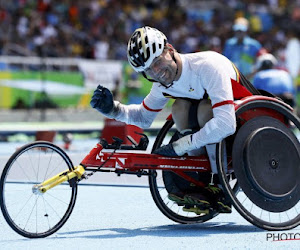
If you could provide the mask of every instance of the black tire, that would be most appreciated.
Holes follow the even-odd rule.
[[[77,183],[73,181],[67,184],[61,184],[49,190],[43,194],[34,193],[33,186],[57,174],[66,170],[74,170],[73,165],[70,159],[62,149],[51,143],[42,141],[38,141],[25,145],[16,151],[10,158],[6,164],[2,173],[0,185],[0,198],[1,208],[4,218],[13,230],[24,237],[33,238],[41,238],[46,237],[52,234],[62,227],[69,217],[74,207],[77,195]]]
[[[205,214],[197,215],[190,212],[186,212],[182,211],[182,207],[179,206],[174,202],[168,199],[167,195],[168,193],[162,179],[162,174],[163,170],[150,170],[149,183],[151,194],[155,203],[158,208],[165,216],[174,221],[179,223],[186,224],[202,223],[209,220],[219,214],[211,209],[209,214]],[[161,146],[168,133],[172,128],[174,124],[173,120],[168,120],[164,125],[157,136],[153,146],[152,151]]]
[[[253,202],[253,198],[251,199],[247,196],[242,188],[240,188],[240,192],[236,192],[229,183],[226,177],[225,167],[221,157],[223,153],[222,150],[222,145],[225,141],[225,140],[217,145],[217,166],[220,178],[220,181],[224,188],[226,194],[231,201],[236,210],[248,221],[254,225],[262,229],[275,231],[284,230],[289,230],[300,225],[300,200],[293,207],[283,211],[270,211],[273,209],[267,209],[262,206],[264,205],[257,205]],[[270,109],[282,115],[285,119],[286,124],[293,124],[290,128],[291,131],[300,138],[300,120],[287,108],[277,103],[265,102],[264,101],[260,102],[249,103],[237,110],[236,115],[237,117],[244,112],[252,109],[261,107]]]

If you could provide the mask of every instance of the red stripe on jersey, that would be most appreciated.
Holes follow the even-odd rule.
[[[232,100],[228,100],[224,101],[217,103],[212,106],[212,108],[214,108],[229,104],[234,104],[234,101]]]
[[[145,109],[152,112],[159,112],[163,109],[152,109],[147,106],[144,102],[143,100],[143,103],[142,103]]]
[[[233,92],[233,95],[234,99],[240,99],[244,97],[251,96],[252,96],[252,93],[246,88],[235,80],[233,79],[231,79],[232,88]]]

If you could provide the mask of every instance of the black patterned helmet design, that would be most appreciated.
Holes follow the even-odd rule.
[[[167,42],[167,39],[165,35],[157,29],[146,26],[141,28],[136,29],[130,38],[128,43],[127,52],[128,61],[135,71],[142,72],[150,66],[153,60],[157,57],[163,53],[164,47]]]

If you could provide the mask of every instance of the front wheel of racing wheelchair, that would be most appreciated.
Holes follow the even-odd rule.
[[[70,171],[74,170],[73,163],[66,153],[59,147],[49,142],[43,141],[37,141],[25,145],[17,150],[10,158],[3,170],[0,183],[0,204],[3,215],[7,222],[14,231],[23,236],[29,238],[43,238],[52,234],[58,230],[65,224],[73,209],[76,201],[77,193],[77,184],[76,179],[72,179],[44,193],[40,192],[37,185],[59,173],[63,175],[67,168]]]
[[[297,227],[300,223],[300,146],[299,142],[300,130],[300,119],[294,115],[291,108],[277,99],[264,97],[262,98],[252,97],[240,104],[236,109],[237,125],[237,132],[232,136],[227,138],[217,145],[217,165],[220,181],[223,187],[225,193],[231,201],[234,207],[247,221],[260,228],[267,230],[288,230]],[[229,181],[228,176],[230,172],[234,173],[240,190],[236,192],[233,187],[234,183]],[[233,161],[224,162],[222,157],[224,147],[227,151],[227,158],[230,157]]]

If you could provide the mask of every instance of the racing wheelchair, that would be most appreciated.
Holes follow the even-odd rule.
[[[163,175],[168,171],[172,172],[197,186],[204,186],[202,182],[190,176],[189,172],[211,173],[212,169],[207,155],[174,157],[168,157],[152,154],[146,152],[149,140],[144,134],[138,143],[132,141],[133,145],[124,145],[120,139],[114,137],[114,142],[110,144],[103,140],[94,147],[78,166],[74,166],[67,154],[60,148],[52,143],[40,141],[30,143],[17,150],[8,161],[1,176],[0,191],[1,209],[5,219],[12,229],[21,235],[31,238],[39,238],[49,236],[62,227],[69,217],[75,204],[79,182],[84,180],[94,173],[114,172],[119,175],[124,174],[133,174],[139,176],[148,176],[150,189],[154,202],[162,213],[173,221],[180,223],[202,223],[211,219],[218,215],[218,211],[213,208],[204,213],[198,214],[184,211],[180,205],[168,199],[168,192]],[[264,96],[251,96],[235,102],[237,125],[237,132],[217,144],[216,151],[217,176],[227,198],[234,207],[247,221],[260,228],[267,230],[288,230],[298,226],[300,222],[300,144],[297,138],[300,134],[300,119],[294,115],[292,108],[277,98]],[[170,115],[157,136],[153,146],[152,151],[160,146],[169,142],[176,130],[173,127],[174,123]]]

